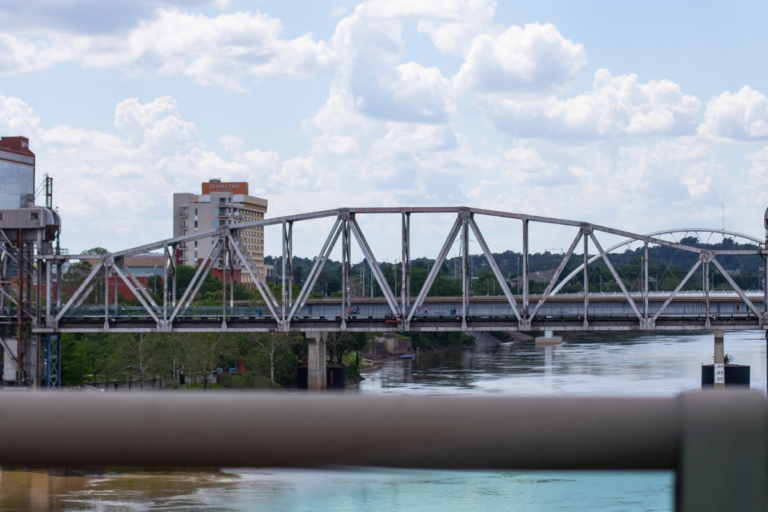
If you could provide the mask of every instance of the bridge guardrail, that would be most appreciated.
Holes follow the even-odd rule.
[[[8,393],[0,395],[0,415],[3,419],[3,434],[0,438],[0,464],[17,466],[224,467],[315,467],[333,465],[452,469],[603,470],[673,470],[677,472],[676,510],[685,512],[764,511],[768,470],[768,404],[764,396],[754,391],[688,392],[673,398],[537,397],[438,397],[253,394],[88,394]]]

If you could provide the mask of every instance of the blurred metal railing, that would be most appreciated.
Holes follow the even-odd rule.
[[[226,467],[315,467],[333,465],[450,469],[607,470],[673,470],[677,473],[676,510],[684,512],[731,511],[748,512],[765,510],[767,466],[768,404],[759,392],[714,391],[686,393],[673,398],[437,397],[205,393],[99,394],[3,393],[0,397],[0,464],[17,466]]]

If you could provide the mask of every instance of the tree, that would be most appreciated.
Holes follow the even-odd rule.
[[[115,335],[119,341],[120,359],[124,364],[124,367],[131,370],[131,375],[136,375],[139,379],[141,388],[143,388],[146,375],[151,371],[156,360],[156,339],[153,335],[142,333],[128,333]]]
[[[162,378],[163,375],[169,376],[173,383],[173,387],[177,388],[180,381],[180,375],[184,371],[185,351],[185,347],[182,340],[183,336],[171,334],[163,334],[158,336],[156,348],[157,356],[157,368]]]
[[[231,359],[237,356],[237,347],[233,337],[224,333],[200,333],[192,335],[193,349],[198,360],[203,373],[203,386],[205,390],[208,386],[208,373],[217,367],[221,359]]]
[[[260,333],[252,336],[250,340],[258,346],[269,358],[270,378],[271,386],[274,387],[275,381],[275,366],[276,354],[280,348],[286,348],[292,343],[296,341],[296,335],[289,333]],[[249,365],[254,366],[258,366],[258,355],[255,354],[250,357]]]
[[[335,358],[338,364],[342,364],[344,353],[350,349],[353,338],[353,334],[346,332],[339,333],[329,333],[326,340],[326,347],[330,355],[331,362]]]
[[[86,349],[82,339],[83,335],[75,334],[64,334],[61,338],[61,374],[60,381],[63,386],[81,386],[86,382],[86,378],[91,370],[88,360]]]
[[[354,333],[349,345],[350,349],[355,351],[355,365],[359,367],[360,359],[360,351],[366,350],[369,342],[367,334],[364,332]]]

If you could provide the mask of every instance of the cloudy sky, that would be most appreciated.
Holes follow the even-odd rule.
[[[768,203],[768,70],[766,64],[768,4],[764,0],[738,2],[637,2],[548,0],[496,3],[489,0],[252,1],[242,0],[124,0],[115,3],[96,0],[0,0],[0,133],[28,136],[38,157],[38,175],[54,176],[55,202],[64,216],[64,245],[75,251],[98,245],[116,250],[171,236],[172,192],[196,192],[208,178],[250,182],[252,194],[269,199],[271,216],[345,206],[464,205],[589,221],[638,232],[685,226],[720,227],[724,202],[726,227],[762,237],[762,214]],[[422,231],[414,252],[428,254],[448,223],[414,220]],[[489,222],[487,236],[497,249],[520,247],[514,228]],[[314,253],[323,229],[305,229],[297,251]],[[567,247],[571,241],[552,234],[534,241],[538,249]],[[367,224],[383,239],[400,221]],[[268,252],[277,253],[279,237],[268,234]]]

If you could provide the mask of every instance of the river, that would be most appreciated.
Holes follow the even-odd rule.
[[[536,512],[567,510],[634,511],[672,511],[674,475],[670,472],[464,472],[392,470],[229,470],[202,472],[107,472],[62,476],[54,472],[25,472],[6,469],[0,473],[0,509],[7,511],[24,510],[47,511],[186,510],[215,511],[364,511],[509,511]],[[569,335],[561,346],[537,349],[533,344],[504,344],[421,354],[418,360],[389,359],[351,392],[413,394],[618,395],[668,396],[700,386],[700,364],[712,363],[713,334],[584,334]],[[766,346],[763,332],[727,333],[725,348],[738,364],[749,364],[752,369],[752,388],[766,390]],[[337,439],[328,442],[344,443]]]

